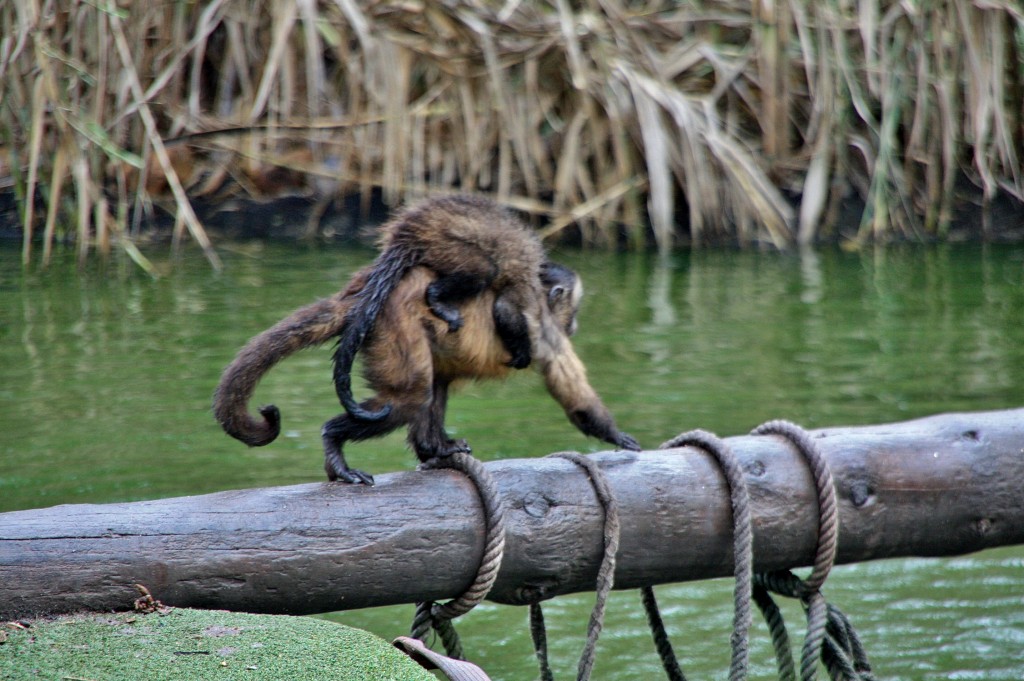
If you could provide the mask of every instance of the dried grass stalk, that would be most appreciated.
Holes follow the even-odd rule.
[[[842,198],[857,194],[866,205],[857,240],[944,233],[953,212],[953,188],[966,178],[988,202],[1001,193],[1024,201],[1024,12],[1012,0],[947,0],[924,7],[898,0],[668,3],[602,0],[484,3],[468,0],[389,2],[377,0],[213,0],[203,3],[9,1],[0,4],[0,117],[12,169],[4,180],[23,200],[26,262],[41,219],[45,219],[44,259],[55,239],[74,236],[83,246],[119,243],[134,257],[127,206],[143,207],[168,190],[180,224],[218,262],[188,198],[223,191],[228,178],[240,190],[263,195],[300,172],[305,188],[328,194],[381,189],[389,202],[454,188],[485,192],[550,218],[549,236],[574,223],[594,242],[616,243],[621,223],[630,226],[630,244],[643,246],[645,218],[663,252],[682,240],[697,243],[724,239],[781,246],[815,241]],[[166,141],[183,133],[253,126],[248,135],[205,137],[167,148]],[[40,218],[36,198],[51,204]]]

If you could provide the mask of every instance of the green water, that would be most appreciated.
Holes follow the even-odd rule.
[[[811,427],[896,421],[945,411],[1002,409],[1024,405],[1024,247],[944,246],[888,249],[859,254],[825,252],[800,256],[719,251],[678,255],[667,268],[651,257],[577,253],[558,254],[583,275],[588,292],[576,344],[598,389],[622,425],[648,447],[697,426],[731,436],[770,418],[787,418]],[[22,273],[16,248],[0,248],[0,511],[68,503],[120,501],[321,480],[319,426],[339,410],[330,382],[329,349],[301,353],[270,373],[255,399],[278,404],[284,416],[284,436],[267,448],[249,449],[224,435],[209,415],[209,401],[220,371],[246,339],[300,305],[332,292],[373,255],[369,252],[246,245],[220,250],[227,268],[217,275],[194,253],[163,264],[169,274],[155,281],[118,262],[77,270],[70,255],[46,272]],[[881,679],[1024,679],[1024,546],[946,560],[893,560],[836,569],[826,592],[857,624]],[[535,456],[559,449],[599,449],[572,429],[533,375],[526,372],[504,384],[474,384],[453,399],[449,412],[450,429],[469,440],[482,458]],[[725,679],[731,615],[731,583],[716,581],[659,588],[665,617],[690,678]],[[498,681],[536,678],[524,610],[487,604],[466,616],[459,625],[468,653]],[[613,594],[594,678],[645,679],[660,675],[636,592]],[[558,598],[545,608],[556,676],[572,679],[593,595]],[[348,449],[351,464],[377,473],[414,467],[402,433]],[[330,615],[390,638],[407,631],[411,606]],[[754,629],[754,678],[768,678],[771,656],[763,626]],[[794,625],[800,612],[785,610]]]

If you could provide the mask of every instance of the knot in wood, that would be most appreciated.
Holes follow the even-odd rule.
[[[524,512],[531,517],[540,518],[546,516],[550,509],[551,503],[544,495],[538,492],[531,492],[524,497],[522,502]]]

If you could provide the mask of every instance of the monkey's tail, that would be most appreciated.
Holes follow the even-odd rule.
[[[304,307],[253,338],[244,346],[223,373],[214,395],[213,406],[214,416],[228,434],[250,446],[263,446],[273,441],[280,432],[280,412],[275,405],[267,405],[259,408],[262,419],[254,418],[248,411],[248,404],[260,380],[274,365],[299,350],[322,344],[339,333],[344,322],[348,301],[337,295]]]
[[[377,317],[391,294],[407,271],[416,265],[416,255],[405,248],[389,248],[382,253],[371,267],[364,287],[356,296],[356,300],[346,316],[334,355],[334,369],[333,376],[337,395],[343,407],[352,417],[367,421],[376,421],[385,418],[392,410],[391,404],[386,404],[377,411],[369,411],[360,406],[353,397],[351,385],[351,371],[355,356],[373,327]]]

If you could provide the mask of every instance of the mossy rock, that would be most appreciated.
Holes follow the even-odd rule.
[[[194,680],[264,680],[344,679],[348,681],[437,681],[435,677],[384,640],[368,632],[313,618],[246,614],[221,611],[174,609],[164,613],[84,614],[28,621],[27,628],[0,625],[0,679],[7,681],[34,679],[87,679],[91,681],[138,679],[173,681]]]

